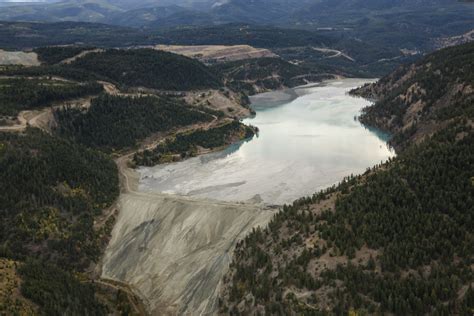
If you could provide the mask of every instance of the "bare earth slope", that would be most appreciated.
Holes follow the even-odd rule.
[[[10,51],[5,51],[0,49],[0,65],[17,65],[32,66],[36,66],[40,64],[37,54],[32,52]]]
[[[231,46],[217,45],[203,45],[189,46],[167,45],[156,45],[156,49],[174,53],[197,59],[205,63],[215,63],[232,61],[255,58],[272,57],[277,57],[277,55],[266,49],[257,48],[247,45],[235,45]]]
[[[167,195],[132,192],[121,195],[119,203],[120,213],[112,234],[112,238],[104,256],[103,277],[125,282],[135,288],[148,304],[150,313],[154,315],[170,315],[191,313],[194,315],[214,313],[217,308],[216,302],[220,281],[227,270],[231,259],[231,254],[237,242],[250,232],[253,227],[266,224],[273,215],[273,211],[263,211],[260,206],[253,205],[191,199]]]

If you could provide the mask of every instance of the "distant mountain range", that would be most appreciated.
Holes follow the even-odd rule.
[[[142,1],[120,0],[68,0],[64,1],[52,0],[0,0],[4,7],[0,13],[0,20],[46,21],[50,22],[65,21],[99,22],[116,24],[126,26],[144,26],[214,24],[237,22],[265,24],[271,24],[292,23],[298,25],[322,25],[329,26],[333,20],[340,20],[342,16],[346,18],[348,14],[355,17],[362,12],[410,11],[431,11],[459,8],[463,8],[466,4],[452,0],[354,0],[201,0],[146,0]]]
[[[331,32],[332,36],[362,41],[376,47],[385,47],[396,50],[405,49],[416,51],[426,51],[435,47],[435,39],[456,36],[474,30],[474,6],[472,2],[449,0],[272,0],[147,0],[140,1],[124,0],[68,0],[64,1],[46,0],[36,0],[35,3],[1,2],[0,21],[32,21],[61,22],[68,21],[101,23],[152,30],[191,27],[206,27],[231,23],[242,23],[258,25],[265,25]]]

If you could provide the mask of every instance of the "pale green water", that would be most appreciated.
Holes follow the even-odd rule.
[[[241,201],[255,198],[269,204],[278,204],[289,203],[302,196],[308,195],[338,182],[348,175],[362,173],[368,168],[395,155],[386,145],[386,135],[365,129],[355,118],[363,107],[369,105],[368,101],[347,95],[347,91],[366,82],[366,79],[345,79],[336,81],[330,81],[316,87],[296,89],[288,92],[277,92],[256,96],[252,100],[257,116],[243,122],[259,127],[260,131],[259,135],[253,139],[230,147],[224,151],[202,156],[177,163],[141,169],[140,190],[194,196],[233,201]]]

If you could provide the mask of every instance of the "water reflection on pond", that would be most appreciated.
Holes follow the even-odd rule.
[[[233,201],[242,201],[252,199],[272,204],[290,203],[297,198],[310,194],[338,182],[345,176],[364,172],[366,168],[385,160],[395,154],[386,145],[387,136],[375,130],[365,128],[355,118],[363,107],[369,105],[368,101],[346,95],[349,90],[365,83],[368,79],[346,79],[326,82],[312,87],[304,87],[292,90],[273,92],[252,97],[252,105],[258,114],[255,118],[247,119],[243,122],[257,126],[260,130],[259,135],[251,140],[230,146],[226,150],[190,159],[182,162],[141,169],[140,191],[153,191]]]

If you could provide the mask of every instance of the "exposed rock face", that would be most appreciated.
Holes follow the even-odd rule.
[[[237,241],[241,239],[255,227],[266,224],[274,213],[256,205],[190,199],[186,198],[159,194],[127,193],[120,197],[120,214],[112,234],[112,238],[105,254],[103,268],[103,277],[126,282],[136,289],[146,302],[153,315],[172,315],[189,313],[196,315],[215,312],[217,308],[216,299],[222,277],[228,269],[231,254]]]

